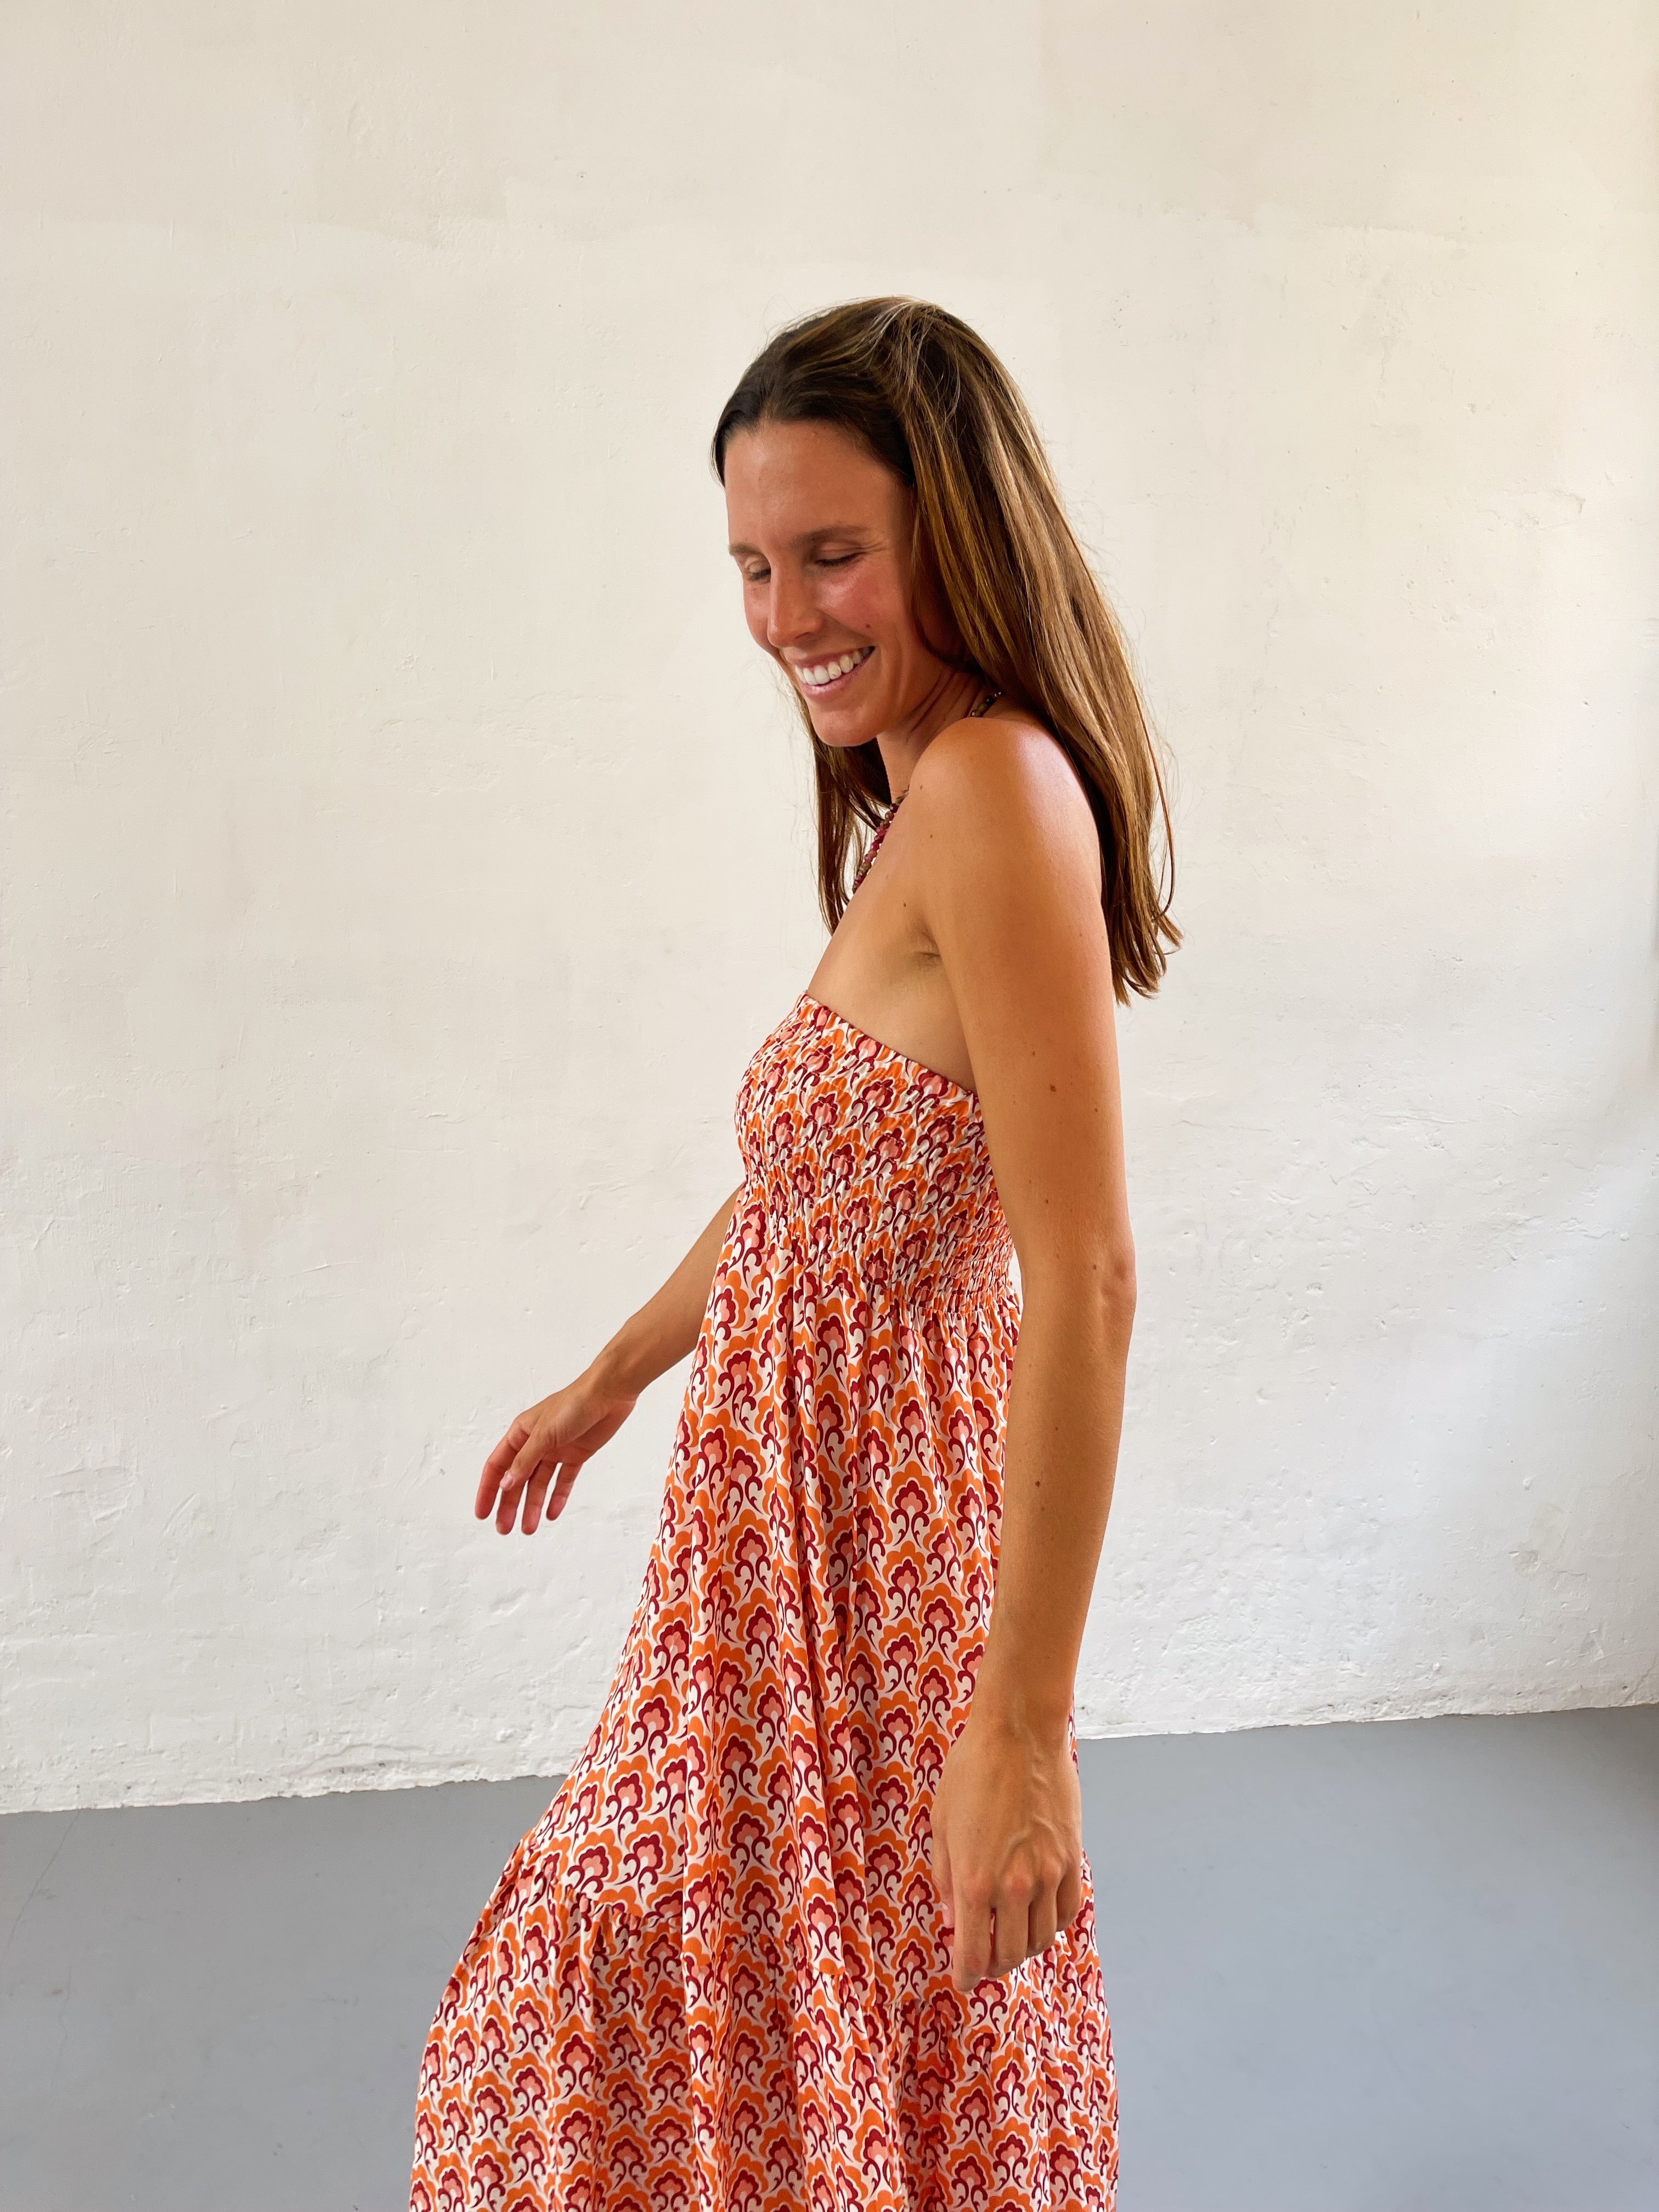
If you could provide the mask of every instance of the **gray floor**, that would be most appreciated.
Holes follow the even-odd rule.
[[[1084,1747],[1087,1820],[1121,2083],[1122,2212],[1653,2212],[1659,2204],[1659,1707],[1502,1719],[1467,1718],[1114,1741]],[[550,1785],[533,1782],[233,1806],[10,1817],[0,1822],[0,2198],[3,2212],[397,2212],[402,2203],[416,2057],[441,1984],[510,1845],[543,1808]]]

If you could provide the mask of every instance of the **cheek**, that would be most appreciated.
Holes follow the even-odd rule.
[[[896,589],[894,580],[866,572],[836,580],[819,594],[825,616],[837,624],[873,642],[890,646],[902,642],[910,625],[902,594]]]

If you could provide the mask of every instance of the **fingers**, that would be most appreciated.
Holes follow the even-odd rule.
[[[542,1517],[544,1504],[555,1471],[553,1467],[544,1462],[531,1478],[525,1486],[521,1527],[526,1535],[533,1534]]]
[[[988,1891],[977,1886],[958,1882],[956,1888],[955,1927],[951,1960],[951,1979],[957,1991],[965,1994],[992,1971],[994,1920]]]
[[[481,1520],[494,1517],[496,1531],[506,1535],[519,1521],[526,1535],[562,1513],[578,1471],[588,1458],[615,1434],[634,1407],[635,1399],[596,1398],[574,1385],[519,1415],[485,1462],[475,1498],[475,1516]]]
[[[529,1433],[527,1416],[522,1414],[515,1419],[485,1463],[475,1500],[475,1516],[480,1519],[488,1518],[494,1510],[500,1483],[516,1458]]]
[[[1034,1957],[1047,1950],[1056,1938],[1059,1925],[1055,1892],[1051,1890],[1040,1893],[1030,1906],[1025,1956]]]
[[[499,1534],[511,1533],[514,1524],[522,1492],[546,1461],[550,1475],[554,1470],[544,1431],[537,1430],[527,1436],[500,1483],[495,1524]]]
[[[954,1899],[949,1850],[941,1826],[936,1816],[931,1825],[930,1870],[940,1901],[942,1926],[947,1934],[953,1931],[955,1924]],[[936,1803],[934,1810],[936,1815],[939,1808]]]
[[[563,1510],[584,1461],[576,1459],[562,1462],[547,1509],[546,1517],[550,1522],[556,1519]]]
[[[555,1521],[562,1510],[585,1460],[579,1458],[557,1458],[550,1455],[544,1459],[525,1486],[522,1527],[524,1534],[532,1534],[542,1520]]]
[[[964,1992],[986,1976],[1004,1978],[1027,1960],[1039,1955],[1053,1944],[1061,1926],[1068,1923],[1080,1905],[1080,1875],[1073,1869],[1059,1882],[1018,1875],[994,1889],[982,1892],[959,1881],[956,1892],[961,1905],[952,1959],[952,1978],[957,1989]],[[1074,1888],[1078,1896],[1069,1912],[1061,1911],[1061,1898]]]
[[[1056,1917],[1059,1927],[1069,1926],[1081,1909],[1083,1899],[1082,1870],[1080,1863],[1075,1862],[1068,1867],[1059,1886],[1056,1897]]]
[[[1029,1893],[1017,1890],[998,1904],[994,1915],[994,1935],[990,1972],[1000,1979],[1024,1961],[1026,1956],[1030,1908]]]

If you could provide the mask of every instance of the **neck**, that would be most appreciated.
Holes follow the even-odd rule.
[[[942,730],[967,717],[988,687],[983,677],[945,669],[940,680],[913,714],[894,728],[878,733],[877,738],[887,774],[890,791],[896,800],[905,791],[923,750]]]

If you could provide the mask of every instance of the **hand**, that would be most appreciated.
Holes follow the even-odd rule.
[[[522,1532],[532,1534],[544,1515],[550,1522],[559,1517],[582,1465],[613,1436],[633,1409],[636,1398],[606,1390],[585,1376],[524,1413],[514,1420],[484,1465],[475,1503],[476,1517],[485,1520],[494,1511],[498,1533],[511,1533],[522,1500]]]
[[[976,1705],[945,1759],[932,1808],[932,1864],[947,1930],[952,1936],[951,1977],[957,1990],[966,1992],[988,1974],[1000,1978],[1048,1947],[1078,1913],[1083,1899],[1080,1786],[1066,1728],[1040,1729],[981,1713]]]

